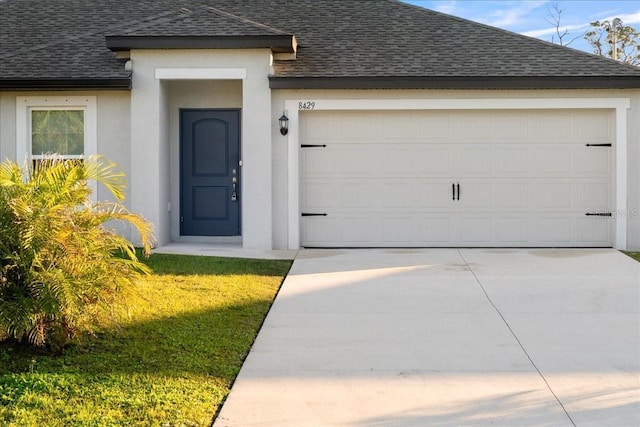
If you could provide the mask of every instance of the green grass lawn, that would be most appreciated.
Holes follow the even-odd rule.
[[[640,262],[640,252],[628,252],[624,251],[622,252]]]
[[[119,310],[117,327],[107,321],[95,337],[86,338],[81,344],[66,349],[61,355],[53,356],[14,345],[0,344],[0,426],[208,426],[234,380],[283,279],[292,262],[287,261],[247,260],[153,254],[147,261],[154,273],[140,280],[137,291],[129,297],[128,310]]]

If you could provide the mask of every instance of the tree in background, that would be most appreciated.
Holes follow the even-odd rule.
[[[561,21],[562,15],[564,11],[558,4],[554,4],[548,11],[546,21],[550,24],[554,26],[555,30],[555,34],[552,35],[551,42],[563,46],[568,46],[576,40],[583,36],[583,34],[574,37],[569,40],[565,39],[569,36],[571,36],[567,28],[561,26]]]
[[[640,34],[634,27],[626,25],[618,18],[611,20],[597,21],[590,23],[589,29],[583,33],[573,37],[566,26],[562,26],[561,22],[564,11],[558,4],[554,4],[548,11],[546,21],[555,27],[555,33],[551,38],[551,42],[563,46],[568,46],[576,40],[582,37],[590,44],[595,54],[606,57],[625,63],[638,66],[640,63]]]
[[[621,62],[633,65],[640,65],[640,33],[633,27],[624,25],[620,19],[616,18],[611,21],[606,20],[591,22],[591,27],[583,36],[591,45],[595,54],[608,57]]]

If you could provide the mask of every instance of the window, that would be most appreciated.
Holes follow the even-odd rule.
[[[54,153],[63,158],[73,159],[82,157],[84,154],[84,110],[46,110],[32,109],[31,114],[31,155],[33,159],[37,159],[49,153]]]
[[[26,161],[30,163],[35,162],[50,155],[55,155],[65,159],[81,159],[96,153],[97,149],[96,97],[90,96],[53,96],[51,97],[18,97],[16,109],[17,125],[17,158],[18,162]]]
[[[54,154],[65,159],[83,159],[97,153],[97,102],[95,96],[54,96],[46,97],[30,96],[30,97],[16,97],[16,161],[21,164],[34,164],[49,155]],[[94,191],[93,200],[97,198],[95,181],[88,184]]]

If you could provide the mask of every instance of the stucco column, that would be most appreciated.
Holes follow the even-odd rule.
[[[241,141],[242,147],[242,189],[242,225],[243,247],[247,249],[272,249],[272,190],[271,107],[271,93],[268,83],[269,64],[266,54],[263,62],[253,64],[247,71],[247,75],[243,82],[242,131]]]
[[[166,185],[167,176],[163,176],[164,167],[162,162],[166,160],[166,134],[164,130],[166,126],[166,109],[161,82],[154,77],[154,68],[150,62],[145,60],[145,54],[132,52],[131,57],[133,64],[133,85],[131,93],[131,167],[130,180],[131,208],[133,212],[141,214],[155,225],[155,234],[158,246],[170,242],[170,236],[167,211],[167,206],[162,206],[163,195],[166,191],[161,192],[162,187]],[[136,236],[132,236],[135,242]]]

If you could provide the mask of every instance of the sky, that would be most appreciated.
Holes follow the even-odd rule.
[[[565,43],[570,40],[577,37],[569,46],[574,48],[592,52],[590,45],[582,37],[590,23],[597,20],[601,21],[606,19],[611,20],[617,17],[623,21],[623,25],[630,25],[640,30],[640,0],[482,0],[403,0],[403,1],[430,9],[508,30],[547,41],[552,41],[552,36],[556,35],[556,29],[550,14],[556,4],[562,10],[561,19],[561,32],[566,28],[569,32],[564,39]]]

